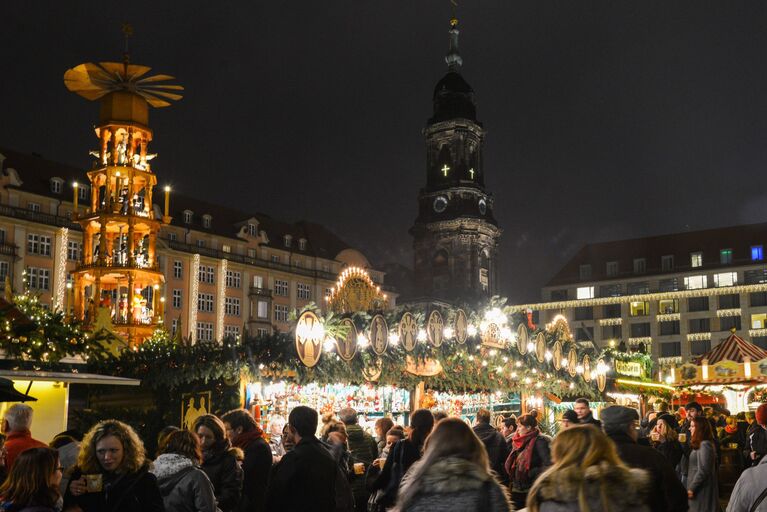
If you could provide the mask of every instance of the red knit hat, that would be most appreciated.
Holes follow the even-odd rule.
[[[758,424],[763,426],[767,426],[767,403],[762,403],[756,410],[755,414],[755,418]]]

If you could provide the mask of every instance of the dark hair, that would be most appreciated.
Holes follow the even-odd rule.
[[[76,441],[74,438],[68,435],[58,434],[53,439],[49,444],[49,448],[58,449],[62,447],[71,443],[75,443]]]
[[[744,421],[746,420],[746,416],[745,412],[740,412],[736,414],[736,418],[739,420]]]
[[[586,405],[587,407],[590,405],[588,400],[585,398],[584,398],[580,397],[582,398],[577,398],[575,401],[575,403]]]
[[[508,417],[503,420],[504,427],[508,428],[512,428],[516,430],[517,426],[517,420],[513,417]]]
[[[695,409],[700,413],[704,412],[702,406],[697,402],[693,401],[685,405],[685,410]]]
[[[536,428],[538,425],[537,418],[536,420],[538,414],[537,410],[532,410],[530,413],[522,415],[517,419],[517,423],[528,428]]]
[[[70,429],[56,435],[58,436],[54,436],[57,437],[63,435],[69,436],[75,440],[75,441],[80,442],[83,440],[84,436],[83,432],[77,429]]]
[[[394,426],[385,433],[387,437],[391,435],[392,436],[398,437],[399,441],[405,438],[405,433],[402,427],[398,426]]]
[[[434,420],[435,423],[444,419],[448,417],[448,415],[445,411],[439,410],[433,412],[433,416]]]
[[[410,439],[417,447],[422,447],[426,439],[431,432],[434,425],[434,415],[427,409],[417,409],[410,417],[411,428]]]
[[[316,410],[306,406],[297,406],[289,413],[288,423],[295,429],[299,436],[304,437],[309,437],[316,434],[318,422],[318,414]]]
[[[699,449],[703,441],[713,441],[712,427],[708,419],[700,416],[698,416],[692,419],[692,421],[695,425],[695,431],[690,440],[690,444],[693,449]]]
[[[178,427],[169,425],[160,430],[157,436],[157,454],[163,453],[163,449],[166,441],[169,435],[174,432],[180,430]]]
[[[258,429],[258,425],[252,415],[244,409],[236,409],[226,412],[221,418],[222,422],[227,423],[234,429],[241,427],[243,432],[249,432]]]
[[[205,414],[196,418],[193,425],[193,430],[196,434],[201,426],[209,429],[213,433],[215,440],[214,447],[211,451],[217,452],[220,450],[224,450],[229,448],[229,442],[227,439],[225,426],[222,420],[216,416],[211,414]]]
[[[479,409],[476,414],[476,421],[479,423],[485,424],[489,424],[491,420],[491,413],[489,410],[485,409]]]
[[[167,435],[161,453],[165,453],[178,454],[187,457],[199,465],[202,461],[202,455],[199,437],[194,433],[187,430],[176,430]]]
[[[661,412],[668,412],[669,408],[669,404],[667,402],[663,401],[662,401],[658,403],[658,411]]]
[[[50,484],[51,475],[59,468],[59,456],[57,451],[48,447],[38,447],[25,450],[17,456],[12,467],[9,475],[0,488],[0,494],[4,501],[13,503],[15,507],[24,508],[30,506],[48,507],[54,508],[60,496],[59,488]]]

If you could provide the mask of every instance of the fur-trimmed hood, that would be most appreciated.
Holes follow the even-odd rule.
[[[542,474],[532,491],[539,504],[548,501],[564,503],[577,503],[580,488],[584,487],[586,500],[590,503],[600,503],[600,483],[601,483],[612,510],[627,510],[634,506],[638,508],[646,503],[646,497],[650,483],[650,476],[645,470],[623,467],[618,467],[605,463],[589,467],[584,471],[577,467],[569,467],[556,470],[552,468]]]
[[[157,478],[158,482],[178,473],[186,468],[194,466],[194,462],[190,459],[182,455],[171,453],[168,453],[159,455],[154,462],[151,471]]]
[[[456,492],[477,490],[491,477],[485,473],[475,464],[464,459],[456,458],[447,458],[435,462],[422,474],[418,481],[412,483],[418,486],[418,492],[426,494],[439,494]],[[407,475],[403,480],[401,493],[411,484]],[[412,474],[419,465],[420,461],[414,464],[408,475]]]

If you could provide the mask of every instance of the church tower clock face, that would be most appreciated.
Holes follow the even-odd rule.
[[[439,196],[434,200],[433,204],[433,208],[435,212],[440,213],[444,212],[446,210],[448,203],[447,199],[443,196]]]

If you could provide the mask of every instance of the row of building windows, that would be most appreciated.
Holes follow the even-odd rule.
[[[709,311],[710,307],[710,299],[716,299],[717,309],[732,309],[741,307],[740,294],[729,294],[716,297],[692,297],[687,299],[687,312]],[[662,315],[680,313],[680,303],[678,299],[663,299],[657,301],[657,314]],[[628,316],[633,317],[650,316],[650,301],[633,301],[628,303]],[[622,318],[622,304],[609,304],[602,307],[602,319]],[[594,320],[595,307],[589,306],[574,307],[574,320]],[[758,307],[767,305],[767,292],[756,292],[749,294],[750,307]]]
[[[764,261],[763,249],[762,245],[750,246],[750,260],[753,262],[759,262]],[[644,274],[647,270],[647,262],[646,258],[635,258],[633,261],[633,274]],[[661,271],[667,272],[675,269],[674,255],[665,255],[661,257]],[[605,270],[607,277],[615,277],[620,274],[619,261],[607,261]],[[690,267],[695,268],[703,267],[703,253],[699,251],[690,253]],[[733,249],[728,248],[720,250],[719,257],[720,264],[731,264],[733,260]],[[592,268],[591,264],[581,264],[579,270],[579,275],[581,280],[586,280],[592,278]]]
[[[619,283],[597,286],[584,286],[576,288],[576,299],[581,300],[592,299],[598,297],[615,297],[624,295],[624,286]],[[709,279],[707,275],[685,276],[682,281],[683,287],[679,288],[677,278],[659,281],[658,291],[663,292],[677,291],[681,289],[690,290],[709,288]],[[715,288],[734,286],[739,284],[737,272],[721,272],[713,275],[712,283]],[[650,283],[646,281],[625,283],[625,295],[638,295],[651,293]],[[762,269],[745,272],[746,284],[757,284],[767,282],[767,275]],[[551,292],[551,301],[567,300],[568,294],[566,290],[555,290]]]
[[[61,194],[63,190],[64,184],[64,180],[61,178],[55,177],[50,179],[50,188],[51,192],[57,194]],[[87,199],[90,189],[88,185],[81,184],[77,184],[78,189],[78,193],[79,199]]]

